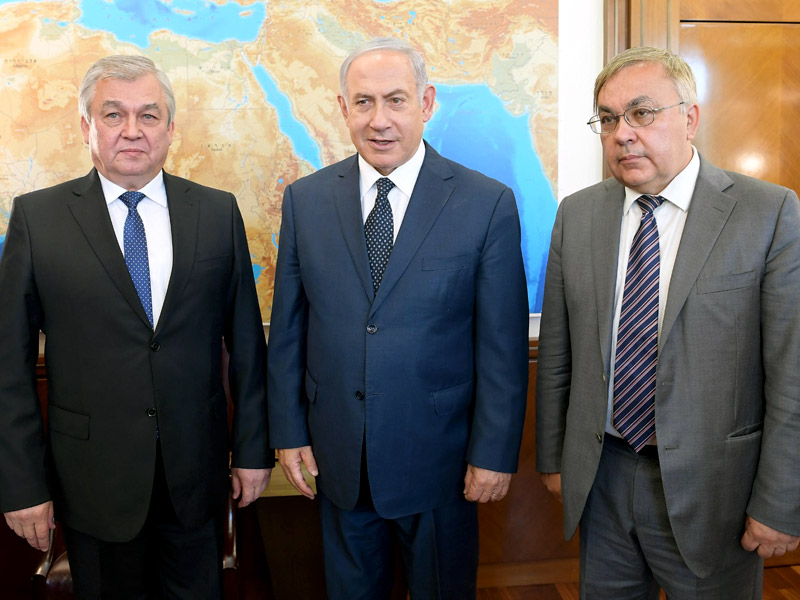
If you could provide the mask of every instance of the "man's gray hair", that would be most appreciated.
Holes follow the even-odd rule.
[[[366,53],[377,51],[392,51],[404,54],[409,60],[412,67],[417,90],[418,100],[421,102],[428,83],[428,79],[423,55],[408,42],[400,38],[376,37],[361,45],[349,53],[342,64],[340,70],[340,89],[346,103],[349,103],[346,80],[347,73],[353,61]]]
[[[682,108],[683,113],[690,107],[698,103],[695,78],[690,67],[683,58],[665,49],[652,47],[635,47],[624,51],[616,56],[607,64],[596,78],[594,90],[594,109],[597,109],[598,96],[602,88],[615,73],[631,65],[641,63],[651,63],[660,64],[668,78],[673,82],[681,101],[687,103]]]
[[[91,104],[94,98],[97,82],[102,79],[118,79],[128,81],[133,81],[149,74],[154,75],[158,81],[164,94],[167,106],[168,126],[173,122],[176,108],[174,93],[170,82],[166,74],[158,68],[152,60],[143,56],[125,55],[114,55],[99,59],[89,69],[83,79],[79,93],[79,110],[81,115],[87,122],[91,124]]]

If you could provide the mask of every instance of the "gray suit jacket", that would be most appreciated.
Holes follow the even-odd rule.
[[[656,426],[660,462],[667,507],[675,538],[686,563],[703,578],[733,562],[744,550],[739,545],[746,514],[780,531],[800,535],[800,268],[800,205],[793,191],[720,169],[702,160],[671,280],[659,342],[656,402]],[[540,335],[537,392],[537,470],[561,473],[566,537],[574,535],[599,463],[606,417],[616,273],[624,187],[610,179],[565,198],[559,208],[551,240]]]

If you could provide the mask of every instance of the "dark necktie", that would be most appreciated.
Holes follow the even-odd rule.
[[[633,240],[628,263],[618,330],[614,380],[614,396],[613,415],[614,427],[638,453],[655,433],[655,399],[658,344],[659,282],[660,267],[658,230],[653,211],[665,200],[659,196],[643,195],[636,200],[642,211],[641,222]]]
[[[152,328],[153,324],[152,302],[148,253],[144,224],[137,210],[138,203],[145,197],[144,193],[127,191],[118,198],[128,207],[128,213],[124,225],[124,254],[126,265],[129,271],[134,285]]]
[[[395,186],[390,179],[384,177],[377,180],[377,194],[375,205],[366,220],[365,225],[366,242],[374,291],[377,295],[393,246],[393,220],[391,208],[388,198],[388,193]]]

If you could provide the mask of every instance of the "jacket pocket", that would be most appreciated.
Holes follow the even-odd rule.
[[[697,292],[702,294],[729,291],[746,288],[755,284],[756,280],[756,271],[748,271],[748,272],[724,275],[713,277],[701,278],[697,280]]]
[[[78,439],[89,440],[89,435],[90,417],[86,414],[74,412],[60,407],[51,403],[48,407],[47,421],[49,429],[60,433],[64,435]]]
[[[474,255],[463,255],[448,257],[423,257],[422,262],[422,271],[448,270],[459,269],[468,266],[474,262]]]
[[[225,268],[229,268],[232,262],[232,255],[219,255],[221,256],[203,257],[197,257],[194,266],[194,274],[201,274]]]
[[[763,420],[743,427],[732,432],[727,435],[727,439],[732,440],[743,438],[760,436],[763,429]]]
[[[463,384],[431,393],[436,414],[441,416],[451,414],[468,407],[472,401],[473,393],[473,381],[471,380]]]

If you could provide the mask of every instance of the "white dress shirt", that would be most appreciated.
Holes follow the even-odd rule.
[[[159,320],[171,274],[173,255],[169,213],[167,205],[167,198],[163,178],[163,171],[159,171],[156,177],[138,191],[146,195],[137,205],[137,210],[143,222],[146,236],[150,274],[153,320],[155,326]],[[127,190],[110,181],[98,172],[111,220],[120,248],[124,256],[124,224],[128,214],[128,208],[118,197]]]
[[[696,183],[700,165],[699,153],[692,147],[693,155],[686,167],[658,194],[666,199],[654,212],[659,235],[659,261],[660,259],[658,330],[660,335],[671,277],[686,220],[687,214]],[[613,425],[614,371],[618,328],[629,256],[634,236],[640,225],[642,212],[635,200],[643,195],[626,187],[621,228],[614,305],[614,313],[612,333],[612,344],[611,371],[609,378],[606,432],[616,436],[621,437]]]
[[[388,177],[395,184],[387,196],[392,210],[393,222],[393,239],[396,240],[425,156],[424,142],[421,141],[418,149],[408,161],[394,170]],[[360,191],[361,197],[362,219],[364,223],[375,204],[377,194],[377,180],[383,177],[375,168],[369,165],[359,154],[358,158],[360,177]]]

